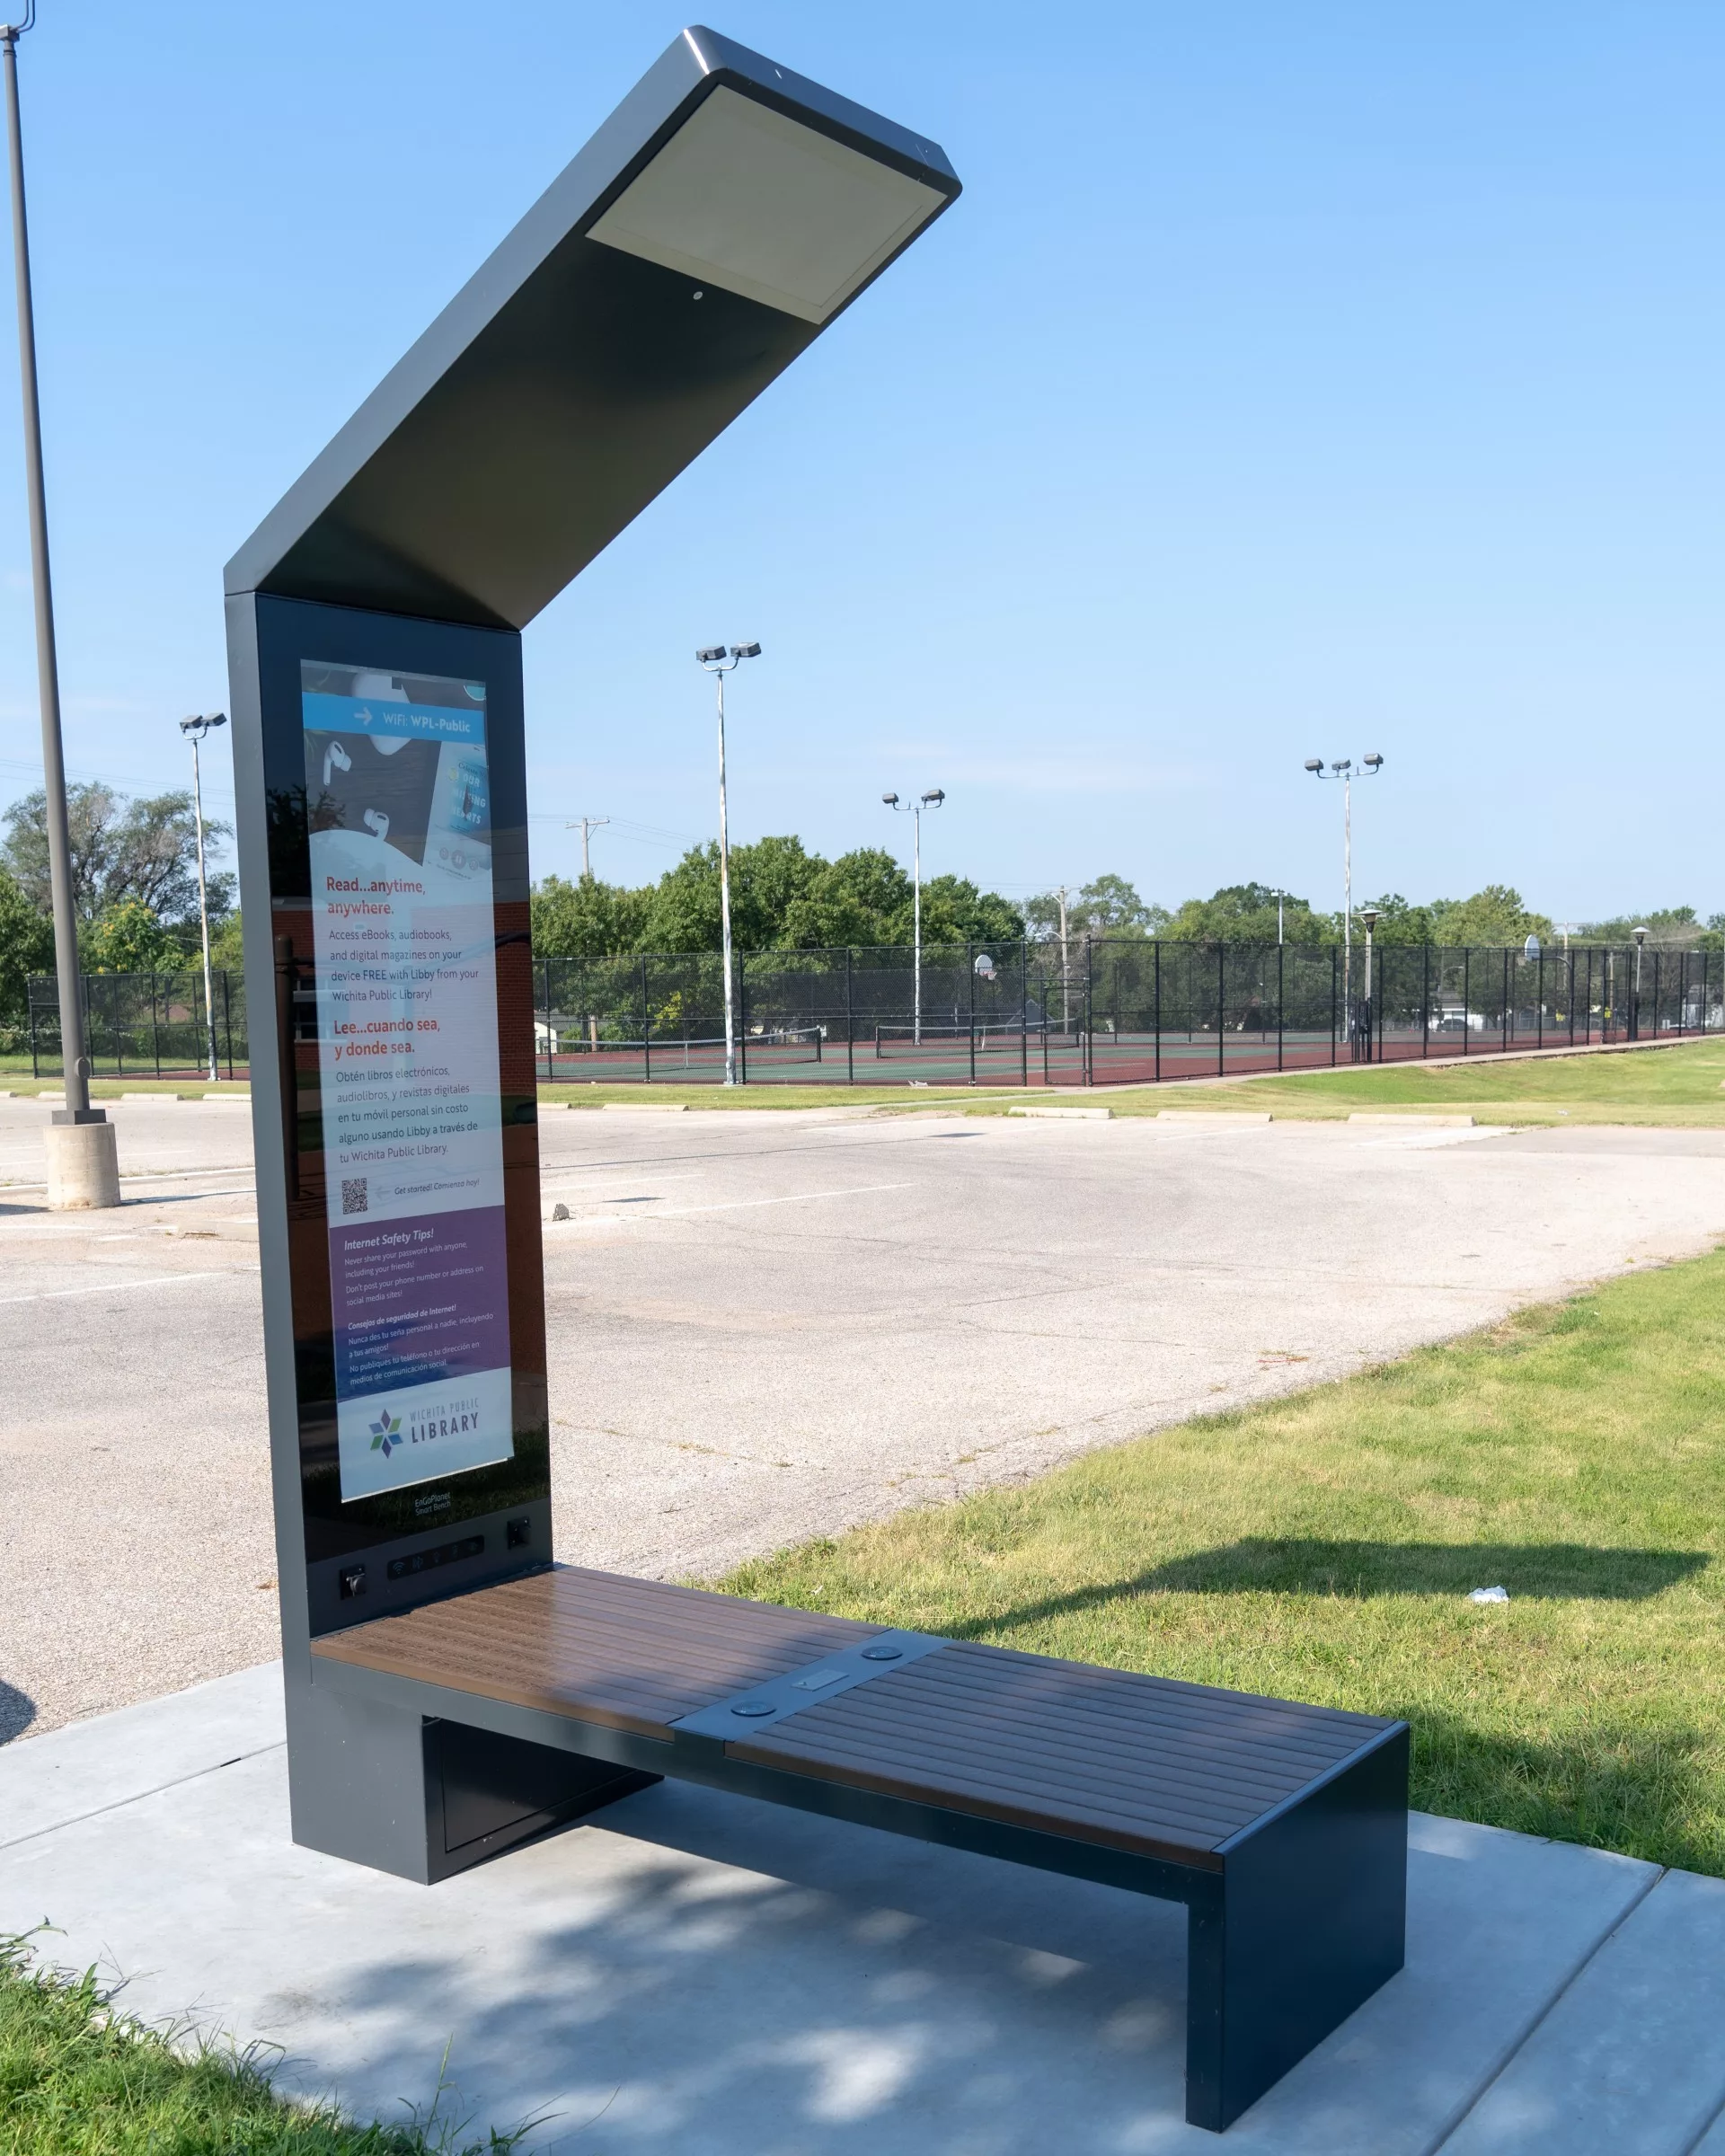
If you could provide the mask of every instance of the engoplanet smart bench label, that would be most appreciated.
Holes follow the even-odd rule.
[[[513,1448],[484,685],[304,661],[301,670],[341,1496],[344,1502],[510,1458]]]

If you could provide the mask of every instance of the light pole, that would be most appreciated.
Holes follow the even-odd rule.
[[[696,654],[697,661],[715,677],[717,694],[721,892],[725,1038],[724,1085],[734,1086],[737,1082],[731,916],[730,904],[724,677],[744,659],[759,656],[762,649],[756,641],[725,649],[723,645],[700,648]]]
[[[226,724],[225,712],[189,716],[180,722],[181,731],[191,741],[194,772],[194,800],[206,1014],[208,1074],[211,1084],[220,1082],[213,1007],[213,979],[207,893],[204,820],[202,817],[199,750],[201,742],[208,733]]]
[[[1278,906],[1278,948],[1281,948],[1285,941],[1285,906],[1287,892],[1278,887],[1275,891]]]
[[[1632,1038],[1640,1039],[1642,955],[1649,931],[1645,925],[1638,925],[1632,930],[1636,949],[1633,985]]]
[[[612,819],[608,817],[585,815],[565,825],[565,829],[574,829],[579,826],[581,832],[582,856],[583,860],[582,879],[588,881],[591,878],[589,843],[591,831],[608,824]]]
[[[1347,1027],[1351,1036],[1351,783],[1354,769],[1352,759],[1332,761],[1327,772],[1322,759],[1308,759],[1303,767],[1320,780],[1340,779],[1343,789],[1344,828],[1344,1015]],[[1375,752],[1361,758],[1362,775],[1376,776],[1381,772],[1384,758]]]
[[[53,1112],[52,1126],[65,1128],[49,1140],[50,1207],[117,1206],[119,1197],[115,1144],[103,1110],[92,1108],[72,876],[40,426],[17,66],[16,40],[34,25],[34,0],[29,0],[22,22],[0,25],[8,122],[10,179],[25,461],[44,769],[47,829],[65,1083],[65,1107]],[[93,1127],[86,1135],[72,1136],[82,1127]]]
[[[1360,917],[1367,932],[1365,989],[1360,1015],[1364,1050],[1363,1060],[1372,1061],[1372,1034],[1374,983],[1373,950],[1375,927],[1379,915],[1377,907],[1367,906],[1361,909]]]
[[[902,802],[896,791],[882,795],[883,803],[897,811],[912,813],[914,825],[914,1042],[920,1046],[922,1016],[920,880],[920,817],[924,808],[933,809],[944,803],[944,791],[937,789],[925,792],[915,801]],[[1063,976],[1065,968],[1065,900],[1062,893],[1063,945]]]

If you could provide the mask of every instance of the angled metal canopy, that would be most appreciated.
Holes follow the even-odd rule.
[[[225,572],[228,595],[266,594],[483,627],[519,629],[534,617],[960,193],[960,182],[940,147],[703,27],[685,31],[239,550]]]

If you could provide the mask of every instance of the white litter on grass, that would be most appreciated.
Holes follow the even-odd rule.
[[[1506,1604],[1509,1598],[1508,1590],[1500,1585],[1473,1589],[1467,1598],[1474,1604]]]

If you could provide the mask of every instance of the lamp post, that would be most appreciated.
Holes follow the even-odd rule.
[[[1636,947],[1633,983],[1633,993],[1632,1027],[1632,1038],[1640,1038],[1641,989],[1642,955],[1649,931],[1645,925],[1638,925],[1632,931]]]
[[[1360,909],[1360,918],[1366,929],[1367,940],[1365,992],[1358,1015],[1358,1031],[1364,1052],[1358,1059],[1372,1061],[1373,1038],[1372,1035],[1374,985],[1373,949],[1375,929],[1379,915],[1377,907],[1368,906]]]
[[[715,677],[717,696],[721,891],[725,1038],[724,1085],[734,1086],[737,1082],[732,931],[730,898],[724,679],[742,660],[761,655],[758,641],[727,648],[723,645],[700,648],[696,654],[697,661]]]
[[[71,862],[42,452],[17,66],[17,40],[34,25],[34,0],[29,0],[22,22],[0,25],[0,55],[4,58],[24,449],[45,785],[45,806],[65,1082],[65,1106],[53,1112],[49,1145],[50,1208],[108,1207],[120,1203],[115,1141],[103,1110],[92,1108]]]
[[[1278,888],[1274,892],[1278,906],[1278,948],[1281,948],[1285,941],[1285,906],[1287,896],[1285,889]]]
[[[180,722],[181,730],[191,742],[194,773],[194,800],[206,1015],[208,1075],[211,1084],[220,1082],[213,1007],[213,979],[207,893],[204,819],[202,816],[199,748],[208,733],[226,724],[225,712],[189,716]]]
[[[945,797],[942,790],[928,791],[914,801],[902,801],[895,791],[882,795],[883,803],[896,811],[912,813],[914,821],[914,1020],[913,1029],[915,1044],[921,1045],[922,1003],[920,888],[920,817],[924,808],[934,809],[942,804]],[[1065,970],[1065,896],[1062,892],[1063,938],[1063,978]]]
[[[1327,770],[1322,759],[1308,759],[1303,767],[1320,780],[1340,780],[1342,785],[1344,817],[1344,1014],[1346,1025],[1351,1038],[1351,784],[1354,770],[1352,759],[1333,760]],[[1374,752],[1361,758],[1361,775],[1375,776],[1380,773],[1384,758]]]

